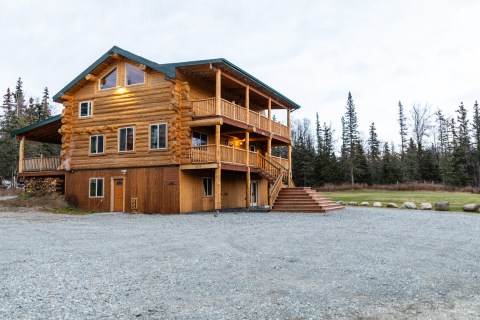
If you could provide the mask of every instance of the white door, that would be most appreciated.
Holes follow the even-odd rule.
[[[251,181],[251,190],[250,188],[251,194],[250,205],[253,206],[258,206],[258,181]]]

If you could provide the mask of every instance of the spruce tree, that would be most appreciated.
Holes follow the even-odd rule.
[[[368,154],[369,165],[373,183],[378,183],[380,175],[380,143],[376,131],[375,124],[373,121],[369,129],[369,134],[368,143],[369,147]]]
[[[354,173],[356,164],[358,164],[354,161],[360,159],[355,157],[355,152],[359,149],[355,146],[359,143],[358,136],[358,126],[357,115],[354,102],[350,91],[348,94],[345,117],[344,118],[344,124],[346,132],[347,152],[350,172],[350,176],[351,184],[353,185],[355,181],[355,175]]]
[[[408,132],[407,121],[405,116],[403,107],[401,103],[401,101],[400,100],[398,104],[399,110],[399,118],[398,118],[400,129],[399,133],[400,133],[401,142],[400,147],[401,145],[401,159],[403,160],[405,152],[407,145],[407,140]]]

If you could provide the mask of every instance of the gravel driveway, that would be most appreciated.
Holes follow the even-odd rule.
[[[0,213],[0,319],[200,319],[277,318],[284,319],[325,318],[478,319],[480,312],[480,215],[364,208],[348,208],[344,211],[325,214],[278,213],[226,213],[216,217],[210,214],[178,215],[153,215],[98,214],[83,216],[58,215],[35,212]]]

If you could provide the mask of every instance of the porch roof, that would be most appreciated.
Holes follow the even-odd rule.
[[[62,135],[58,132],[62,125],[61,118],[60,114],[49,118],[32,124],[22,128],[15,130],[11,132],[11,136],[19,138],[20,137],[25,136],[26,140],[42,142],[58,144],[61,144]]]

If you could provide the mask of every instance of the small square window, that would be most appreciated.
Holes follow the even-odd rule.
[[[162,149],[166,149],[167,147],[167,125],[165,124],[155,124],[150,126],[150,149],[153,150]]]
[[[128,127],[126,128],[120,128],[119,131],[119,150],[120,152],[133,151],[134,149],[134,128],[132,127]]]
[[[113,88],[117,87],[117,68],[115,68],[112,70],[103,77],[100,80],[100,89],[106,89]]]
[[[89,191],[89,197],[92,198],[103,198],[103,193],[104,179],[102,178],[90,178]]]
[[[92,102],[90,101],[79,102],[79,114],[80,118],[92,116]]]
[[[203,196],[213,196],[213,178],[211,177],[204,177],[203,180]]]
[[[104,135],[95,135],[90,137],[90,154],[103,154],[104,152]]]
[[[193,133],[192,131],[192,146],[198,146],[207,145],[208,143],[208,135],[204,133],[194,131]]]
[[[145,72],[144,72],[137,67],[130,64],[126,64],[126,86],[130,85],[141,84],[145,83]]]

